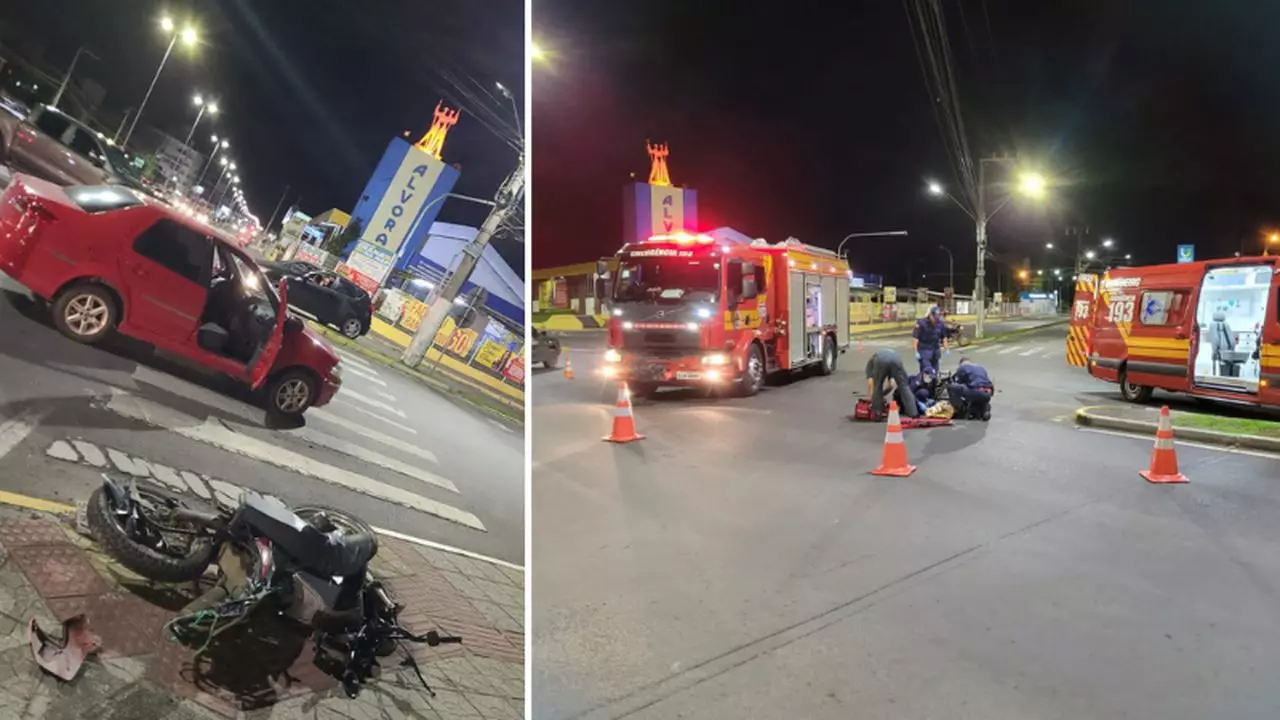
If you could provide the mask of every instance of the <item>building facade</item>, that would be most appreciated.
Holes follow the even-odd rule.
[[[154,180],[166,187],[185,191],[194,185],[206,159],[204,155],[171,136],[163,135],[154,155],[155,165],[155,173]]]

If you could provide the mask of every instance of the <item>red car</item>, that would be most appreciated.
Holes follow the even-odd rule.
[[[132,190],[117,186],[74,186],[65,188],[18,173],[0,199],[0,270],[52,305],[52,320],[60,332],[79,343],[93,344],[105,338],[114,330],[246,383],[255,390],[266,388],[267,410],[279,415],[299,417],[308,407],[328,404],[341,385],[339,359],[328,344],[288,314],[283,282],[278,293],[268,284],[259,267],[231,241],[219,236],[214,230]]]

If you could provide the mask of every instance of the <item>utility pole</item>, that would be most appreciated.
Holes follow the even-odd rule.
[[[59,88],[55,96],[50,104],[51,107],[57,108],[59,103],[65,92],[68,86],[77,63],[82,54],[86,54],[96,60],[101,60],[96,55],[82,47],[78,48]]]
[[[987,224],[985,168],[989,158],[980,158],[975,225],[977,252],[974,291],[974,299],[976,306],[975,338],[980,339],[984,337],[986,313],[985,284],[985,262],[987,250]]]
[[[522,200],[525,177],[525,158],[522,151],[514,171],[497,193],[495,205],[481,227],[475,239],[464,248],[458,267],[436,287],[428,304],[427,310],[411,342],[401,357],[402,363],[415,368],[421,363],[453,306],[455,299],[468,279],[496,231],[500,228],[510,214]]]
[[[949,258],[949,279],[948,286],[952,288],[952,292],[954,292],[954,256],[951,250],[939,244],[939,248],[946,252]]]
[[[277,213],[282,205],[285,198],[290,190],[290,186],[287,184],[280,198],[263,230],[265,232],[269,232]]]

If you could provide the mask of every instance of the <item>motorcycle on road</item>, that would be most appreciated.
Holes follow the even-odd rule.
[[[972,341],[967,335],[963,325],[957,323],[953,324],[949,323],[946,326],[946,335],[948,339],[959,347],[966,347]]]
[[[395,603],[367,567],[378,550],[376,535],[362,520],[338,510],[316,506],[287,507],[279,498],[246,491],[234,509],[205,510],[191,505],[184,497],[159,486],[131,481],[119,482],[104,474],[104,482],[90,497],[86,513],[90,531],[107,553],[126,567],[151,580],[174,583],[196,581],[216,562],[220,570],[217,583],[166,625],[173,637],[188,644],[201,643],[202,653],[217,636],[268,606],[313,631],[317,664],[333,665],[348,697],[357,697],[363,684],[378,675],[379,660],[401,650],[402,665],[412,668],[428,693],[435,696],[403,642],[424,643],[430,646],[461,642],[461,638],[442,635],[434,630],[418,636],[398,622],[403,606]]]

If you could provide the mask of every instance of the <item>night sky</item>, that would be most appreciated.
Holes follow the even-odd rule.
[[[516,127],[510,102],[493,90],[496,81],[511,89],[523,114],[524,12],[521,0],[492,0],[481,3],[458,0],[407,0],[358,3],[347,0],[216,0],[161,2],[154,0],[5,0],[4,21],[32,33],[51,64],[65,68],[80,45],[90,48],[102,61],[82,60],[78,70],[107,88],[105,105],[115,117],[141,101],[167,43],[157,21],[166,10],[178,21],[189,18],[201,29],[202,43],[194,53],[173,52],[141,121],[183,139],[195,117],[191,97],[197,89],[218,98],[222,112],[213,125],[207,113],[199,128],[197,148],[207,153],[211,131],[229,136],[251,210],[265,223],[287,185],[292,187],[286,206],[302,197],[302,210],[314,215],[333,207],[350,211],[390,139],[410,130],[410,141],[417,141],[430,125],[433,108],[441,98],[464,112],[446,141],[443,158],[464,168],[454,192],[490,198],[515,165],[516,152],[477,120],[474,105],[444,75],[456,77],[508,127]],[[440,220],[478,224],[488,211],[482,206],[451,201],[443,207]],[[523,274],[523,243],[497,241],[496,246],[516,271]],[[466,86],[468,75],[480,85]]]
[[[621,187],[632,173],[647,179],[646,138],[669,142],[672,180],[699,191],[700,230],[726,225],[776,242],[789,236],[833,248],[847,232],[906,229],[909,237],[850,241],[854,271],[885,274],[894,283],[946,285],[947,259],[939,244],[955,251],[958,289],[972,289],[973,224],[958,207],[923,193],[926,177],[957,187],[934,115],[903,2],[801,3],[650,0],[644,3],[602,3],[584,0],[534,0],[534,37],[553,57],[534,69],[533,268],[595,259],[616,251],[621,236]],[[1195,243],[1198,258],[1260,251],[1262,231],[1280,223],[1280,84],[1273,69],[1280,66],[1280,4],[1270,2],[1106,1],[946,0],[948,32],[972,155],[1015,152],[1055,183],[1046,203],[1010,202],[989,228],[993,252],[1010,262],[1029,259],[1033,268],[1070,267],[1075,253],[1046,257],[1045,242],[1061,245],[1068,225],[1087,225],[1096,238],[1110,237],[1138,263],[1173,262],[1178,243]]]

